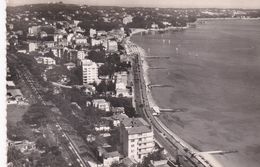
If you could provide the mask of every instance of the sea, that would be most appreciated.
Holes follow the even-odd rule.
[[[228,153],[214,155],[215,158],[225,166],[230,167],[260,167],[260,20],[211,20],[202,24],[198,24],[196,28],[191,28],[181,31],[140,33],[133,36],[131,40],[146,51],[147,56],[153,56],[153,58],[145,58],[149,66],[148,74],[151,85],[168,85],[168,87],[152,87],[152,96],[158,106],[162,109],[172,109],[161,112],[159,119],[170,129],[195,148],[201,152],[218,151],[224,151]]]

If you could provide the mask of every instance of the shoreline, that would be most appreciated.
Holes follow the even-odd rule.
[[[196,23],[198,21],[209,21],[224,20],[260,20],[260,17],[254,18],[238,18],[226,17],[228,18],[218,17],[220,18],[216,17],[218,18],[197,18],[197,20],[193,23]]]
[[[226,18],[221,17],[217,18],[197,18],[195,22],[187,22],[187,25],[184,27],[177,27],[171,26],[163,28],[154,29],[150,28],[149,29],[139,28],[131,28],[130,38],[134,35],[139,33],[158,32],[162,31],[163,32],[173,30],[178,31],[187,29],[191,28],[188,26],[191,24],[202,24],[199,22],[208,21],[215,21],[220,20],[221,22],[221,20],[225,21],[230,20],[260,20],[260,17],[254,18],[236,18],[228,17]]]
[[[145,50],[140,46],[135,43],[129,37],[129,42],[130,42],[136,46],[138,51],[138,56],[140,56],[141,62],[141,63],[143,74],[141,77],[143,77],[145,86],[146,88],[146,94],[149,105],[149,108],[158,107],[159,109],[159,107],[154,99],[152,95],[152,90],[147,86],[151,83],[149,77],[149,71],[148,73],[149,66],[147,61],[145,57],[147,56],[147,54]],[[173,137],[174,135],[175,140],[180,142],[181,143],[182,143],[194,153],[194,155],[197,155],[208,162],[214,167],[223,167],[223,164],[222,164],[212,155],[205,152],[201,152],[196,149],[188,143],[178,136],[162,122],[157,116],[154,117],[163,128],[167,129],[168,133],[170,133]]]

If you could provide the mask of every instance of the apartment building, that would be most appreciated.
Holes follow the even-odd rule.
[[[96,63],[88,59],[83,59],[82,61],[81,59],[82,71],[82,76],[83,84],[88,84],[95,83],[93,82],[99,83],[98,74],[98,67]]]
[[[120,129],[120,141],[123,147],[122,150],[123,154],[128,157],[133,161],[142,162],[143,158],[148,155],[148,154],[153,152],[154,148],[154,135],[153,130],[146,121],[142,118],[128,118],[130,119],[125,119],[121,122]]]

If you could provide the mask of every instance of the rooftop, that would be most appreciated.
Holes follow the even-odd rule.
[[[23,96],[20,90],[21,89],[9,89],[8,88],[7,93],[10,93],[13,97],[18,96]]]
[[[116,157],[120,157],[120,153],[118,151],[114,151],[112,152],[105,152],[104,154],[104,158],[109,158]]]
[[[124,119],[122,122],[122,124],[126,127],[131,127],[129,126],[133,127],[148,126],[150,125],[142,118],[130,118],[128,119]]]
[[[104,99],[95,99],[94,98],[93,103],[105,103],[108,102]]]
[[[148,133],[152,131],[148,126],[141,126],[137,127],[134,127],[127,129],[127,131],[129,135],[136,134],[144,133]]]
[[[92,61],[88,59],[83,59],[82,61],[81,59],[82,65],[84,65],[88,66],[95,65],[97,64]]]

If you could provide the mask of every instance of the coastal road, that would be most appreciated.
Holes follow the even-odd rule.
[[[171,158],[177,159],[183,166],[192,167],[215,167],[207,161],[207,160],[200,156],[196,150],[184,141],[165,126],[157,117],[152,115],[153,112],[149,103],[147,92],[150,91],[144,80],[144,72],[142,66],[144,60],[141,58],[145,58],[145,51],[141,48],[134,44],[129,41],[127,41],[130,52],[137,55],[134,61],[134,74],[135,98],[137,109],[144,118],[154,127],[155,137],[164,147],[169,153]]]

